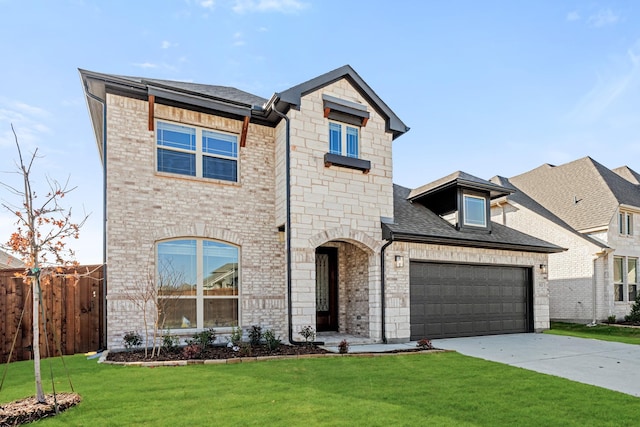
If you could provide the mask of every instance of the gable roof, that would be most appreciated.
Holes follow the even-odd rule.
[[[394,184],[394,223],[382,223],[384,238],[392,240],[448,245],[510,250],[526,252],[553,253],[565,250],[558,246],[499,224],[492,223],[492,233],[478,233],[458,230],[448,222],[421,204],[412,202],[408,200],[410,189]]]
[[[274,94],[274,98],[269,102],[275,102],[279,111],[286,111],[286,108],[299,108],[302,96],[344,78],[348,79],[351,83],[372,106],[375,109],[386,118],[386,130],[392,132],[394,139],[399,136],[407,132],[409,129],[400,119],[360,76],[356,72],[349,64],[338,68],[299,84],[279,93]]]
[[[640,192],[633,184],[589,157],[585,157],[559,166],[545,164],[528,172],[508,179],[513,185],[577,231],[608,226],[616,212],[619,205],[623,204],[640,208]]]
[[[601,249],[606,249],[610,247],[603,242],[602,242],[577,231],[564,221],[555,215],[543,206],[534,200],[525,193],[521,191],[510,182],[509,179],[501,176],[496,176],[490,179],[491,181],[512,189],[513,193],[507,196],[507,200],[518,204],[524,207],[546,219],[578,237],[592,244]]]
[[[412,201],[428,195],[438,191],[444,190],[451,187],[463,187],[473,189],[488,191],[492,199],[497,197],[504,196],[512,191],[495,183],[482,179],[461,171],[458,171],[432,182],[412,190],[408,195],[408,199]]]
[[[640,174],[639,174],[627,166],[622,166],[611,170],[623,178],[635,185],[640,185]]]

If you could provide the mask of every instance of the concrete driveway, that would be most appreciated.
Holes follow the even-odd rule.
[[[518,334],[432,340],[434,346],[441,349],[454,350],[462,354],[523,368],[613,390],[640,397],[640,346],[613,342],[545,334],[529,333],[531,334]]]

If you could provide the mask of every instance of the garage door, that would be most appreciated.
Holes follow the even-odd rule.
[[[455,264],[411,261],[410,270],[410,307],[411,339],[457,337],[512,333],[532,332],[532,324],[531,269],[521,267]]]

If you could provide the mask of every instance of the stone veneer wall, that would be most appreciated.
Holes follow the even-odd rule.
[[[385,257],[387,277],[385,285],[386,315],[386,337],[389,342],[397,342],[408,341],[410,336],[410,260],[420,261],[451,262],[472,264],[503,265],[533,267],[533,291],[534,331],[549,329],[549,293],[547,277],[536,267],[547,262],[547,254],[524,252],[426,244],[399,242],[395,242],[386,250]],[[394,261],[396,254],[404,257],[404,266],[400,268],[396,267]]]
[[[392,172],[392,135],[385,131],[385,120],[345,78],[302,96],[300,108],[289,110],[291,151],[292,289],[293,329],[298,332],[303,325],[315,325],[315,248],[331,241],[342,241],[360,246],[369,254],[365,257],[358,257],[358,262],[362,262],[352,274],[367,277],[367,298],[360,296],[356,298],[361,306],[368,300],[369,313],[379,311],[379,255],[379,249],[382,245],[380,217],[393,217]],[[371,116],[366,126],[360,129],[360,158],[371,161],[371,170],[367,175],[361,171],[334,166],[325,168],[324,155],[329,151],[328,128],[328,119],[324,118],[322,94],[326,94],[349,101],[366,104]],[[284,133],[284,121],[277,127],[276,180],[278,184],[276,218],[284,223]],[[380,335],[380,317],[369,316],[367,329],[361,313],[357,324],[345,318],[341,328],[355,328],[363,334],[367,332],[373,337]],[[351,289],[366,289],[359,282]]]
[[[339,268],[339,316],[340,332],[367,337],[369,336],[369,314],[370,310],[369,299],[369,276],[368,271],[369,257],[366,252],[349,243],[340,243],[338,256]]]
[[[122,348],[122,335],[129,330],[143,331],[142,317],[126,292],[145,278],[148,271],[154,271],[155,244],[158,240],[185,237],[209,238],[223,241],[240,247],[240,324],[245,327],[256,324],[273,329],[278,335],[286,336],[286,291],[284,265],[284,243],[280,242],[275,217],[275,132],[273,128],[250,124],[245,148],[240,148],[239,167],[240,181],[236,183],[159,173],[155,169],[156,155],[155,132],[148,130],[148,102],[108,94],[107,99],[107,216],[107,322],[107,343],[109,348]],[[159,119],[240,134],[243,122],[197,112],[156,104],[155,117]]]

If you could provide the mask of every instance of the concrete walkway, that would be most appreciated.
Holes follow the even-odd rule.
[[[628,344],[546,334],[536,334],[532,333],[432,340],[436,348],[458,351],[462,354],[523,368],[613,390],[640,397],[640,346]]]

